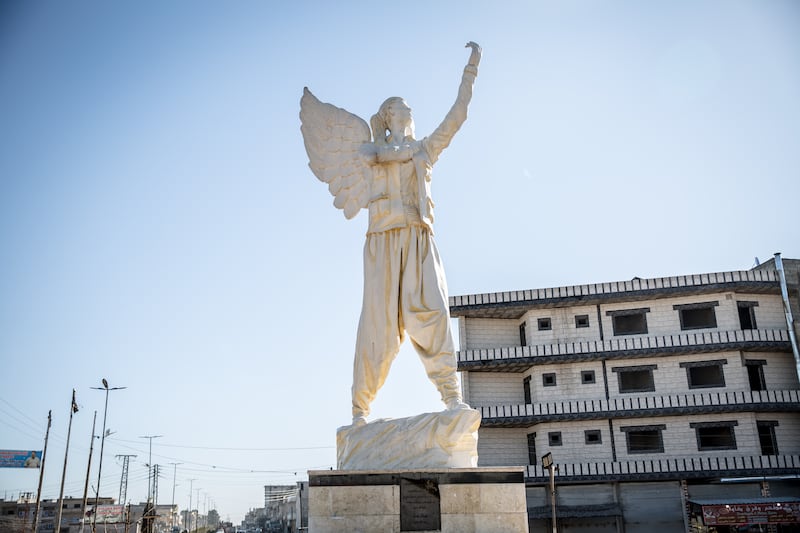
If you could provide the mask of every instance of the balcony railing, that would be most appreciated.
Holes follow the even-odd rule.
[[[556,482],[590,481],[597,480],[644,480],[667,479],[724,478],[779,476],[800,474],[800,455],[778,455],[774,456],[719,456],[652,459],[605,462],[557,463]],[[528,465],[526,469],[526,482],[543,483],[549,481],[549,472],[540,465]]]
[[[738,290],[761,293],[766,292],[779,292],[779,278],[775,270],[749,270],[642,279],[636,278],[632,280],[525,290],[450,296],[449,301],[452,316],[477,316],[507,318],[520,316],[526,309],[546,307],[568,303],[590,303],[602,301],[616,301],[682,294],[694,294],[711,291],[721,291]]]
[[[482,416],[481,427],[529,427],[539,423],[555,421],[678,415],[712,413],[751,412],[787,412],[800,410],[800,390],[766,390],[762,391],[732,391],[625,397],[606,399],[571,400],[479,407]]]
[[[521,372],[534,365],[563,361],[594,359],[617,359],[666,354],[705,353],[732,350],[745,350],[792,351],[787,329],[761,329],[757,330],[727,330],[640,337],[626,337],[603,340],[583,341],[525,346],[463,350],[458,352],[458,369],[464,371],[492,371]]]

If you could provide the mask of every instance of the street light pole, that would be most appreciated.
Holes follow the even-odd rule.
[[[199,493],[201,489],[202,488],[196,488],[197,494],[197,500],[198,512],[195,519],[195,532],[198,528],[199,524],[199,514],[200,504]]]
[[[181,464],[183,463],[168,463],[173,465],[174,467],[173,485],[172,498],[171,509],[175,508],[175,497],[176,479],[177,465]],[[171,528],[174,529],[175,523],[175,514],[171,511]]]
[[[555,471],[559,468],[553,464],[552,453],[548,452],[546,455],[542,456],[542,466],[549,471],[552,512],[552,533],[557,533],[556,512],[556,502],[555,479]]]
[[[192,495],[192,487],[193,481],[197,479],[195,478],[190,479],[189,503],[189,507],[187,511],[186,518],[186,527],[188,531],[191,531],[191,517]]]
[[[119,387],[109,388],[107,380],[103,377],[102,381],[103,387],[92,387],[92,389],[105,391],[105,404],[103,422],[103,427],[101,439],[101,446],[98,470],[98,478],[97,482],[95,504],[92,522],[92,533],[96,533],[96,524],[97,512],[99,504],[100,484],[104,445],[104,441],[106,433],[106,424],[107,416],[108,396],[110,391],[121,390],[128,387]]]
[[[152,493],[151,484],[151,477],[150,473],[153,468],[152,459],[152,439],[157,438],[163,437],[163,435],[150,435],[148,436],[140,436],[140,438],[144,438],[149,439],[149,448],[148,471],[148,487],[147,500],[149,501],[151,498],[151,491]]]

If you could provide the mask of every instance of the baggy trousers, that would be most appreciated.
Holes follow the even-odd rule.
[[[364,289],[362,310],[357,335],[352,392],[353,416],[367,416],[377,392],[385,382],[391,365],[407,332],[422,361],[429,378],[437,387],[445,403],[454,398],[461,399],[456,373],[456,364],[444,272],[433,237],[427,228],[414,225],[368,234],[364,249]]]

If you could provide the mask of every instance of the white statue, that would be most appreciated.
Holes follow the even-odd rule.
[[[364,120],[344,110],[320,101],[305,87],[301,101],[301,129],[313,173],[328,185],[336,206],[350,219],[365,207],[369,212],[369,222],[364,250],[364,284],[363,303],[356,344],[352,393],[353,425],[363,425],[377,392],[384,383],[406,332],[420,356],[429,378],[436,386],[447,409],[466,409],[459,389],[444,270],[433,237],[433,203],[430,192],[432,166],[465,120],[482,49],[473,41],[465,45],[472,50],[463,74],[456,101],[440,125],[427,137],[416,141],[411,110],[402,98],[393,97],[386,100],[371,120],[372,132]]]

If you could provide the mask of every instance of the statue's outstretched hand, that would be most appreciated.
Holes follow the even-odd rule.
[[[481,57],[482,53],[482,49],[476,42],[471,41],[466,44],[465,48],[466,47],[473,49],[472,50],[468,63],[470,65],[478,67]]]

